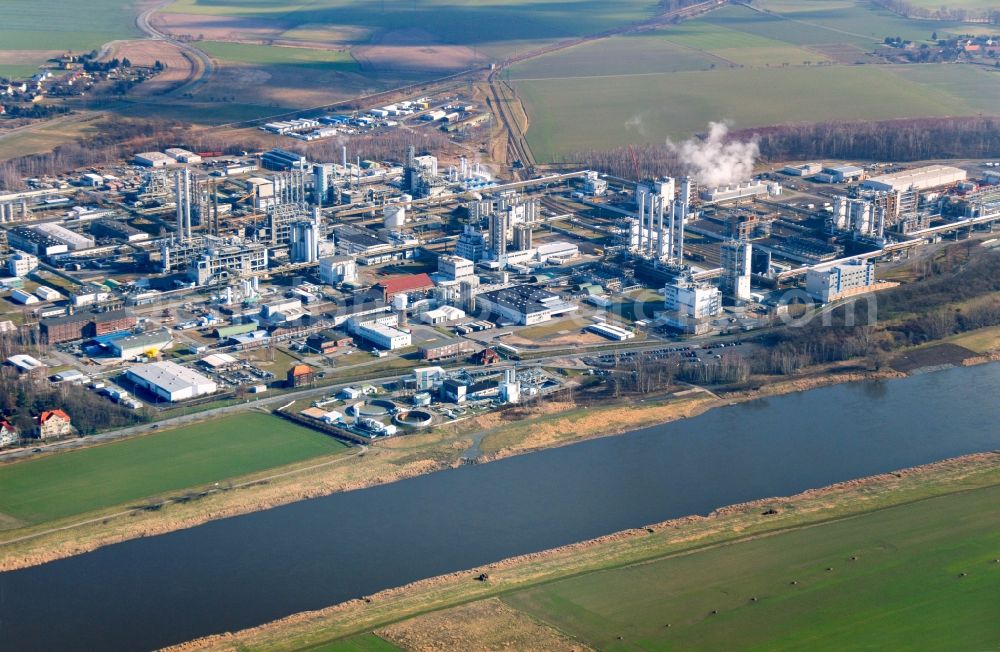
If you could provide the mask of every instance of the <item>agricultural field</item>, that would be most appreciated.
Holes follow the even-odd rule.
[[[932,65],[915,66],[861,65],[880,61],[871,54],[887,35],[926,41],[933,32],[966,31],[961,24],[909,20],[852,0],[764,0],[759,11],[743,6],[726,6],[701,18],[645,34],[596,41],[519,64],[509,74],[529,116],[528,140],[538,160],[554,160],[580,150],[687,137],[704,129],[709,120],[728,120],[739,128],[787,122],[844,119],[879,119],[996,113],[1000,104],[1000,73],[978,66]]]
[[[242,413],[231,416],[118,442],[53,455],[0,467],[0,523],[5,523],[5,529],[29,526],[138,501],[167,493],[210,484],[321,456],[334,455],[346,450],[345,446],[322,434],[267,414]]]
[[[737,127],[749,127],[794,121],[819,121],[843,119],[873,119],[977,114],[991,109],[983,108],[1000,84],[1000,74],[983,73],[984,84],[974,99],[954,95],[941,86],[916,83],[889,66],[817,66],[673,73],[653,76],[605,78],[599,86],[571,80],[523,81],[515,85],[532,121],[527,136],[537,158],[545,161],[590,148],[608,148],[631,142],[661,142],[666,138],[683,138],[705,129],[709,120],[727,120]],[[944,73],[954,74],[957,66],[946,66]],[[926,66],[928,75],[937,66]]]
[[[96,49],[113,40],[133,37],[139,34],[134,25],[135,15],[128,0],[94,0],[84,3],[68,3],[58,0],[3,0],[3,19],[0,23],[0,75],[33,73],[37,67],[51,57],[68,51],[85,52]]]
[[[1000,513],[994,508],[1000,498],[999,486],[899,506],[828,524],[743,541],[642,564],[573,577],[504,596],[502,601],[597,649],[862,649],[988,649],[1000,641],[1000,620],[993,595],[1000,581],[1000,565],[994,562],[1000,548]]]

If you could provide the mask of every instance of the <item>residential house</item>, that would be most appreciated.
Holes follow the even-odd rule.
[[[54,409],[56,410],[44,411],[36,418],[36,432],[37,438],[42,440],[62,437],[74,434],[74,430],[72,425],[70,416],[61,409]]]

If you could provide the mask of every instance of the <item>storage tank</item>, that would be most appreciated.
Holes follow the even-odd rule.
[[[404,226],[406,221],[405,206],[401,205],[391,205],[384,208],[384,226],[388,229],[398,229]]]

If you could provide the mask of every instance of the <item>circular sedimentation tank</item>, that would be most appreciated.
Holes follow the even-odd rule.
[[[353,415],[359,417],[383,417],[393,413],[397,407],[393,402],[386,400],[378,399],[374,399],[355,404],[351,408]]]
[[[412,428],[422,428],[430,426],[433,420],[432,413],[422,410],[410,410],[408,411],[402,411],[397,413],[394,418],[397,424]]]

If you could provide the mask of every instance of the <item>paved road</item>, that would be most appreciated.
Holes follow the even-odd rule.
[[[167,0],[145,10],[137,16],[135,23],[138,29],[150,39],[163,41],[175,46],[190,56],[193,64],[192,77],[186,81],[180,86],[172,90],[169,94],[178,95],[191,93],[207,81],[216,69],[215,63],[209,55],[197,48],[187,43],[174,38],[154,27],[151,22],[152,16],[171,2],[173,0]]]

